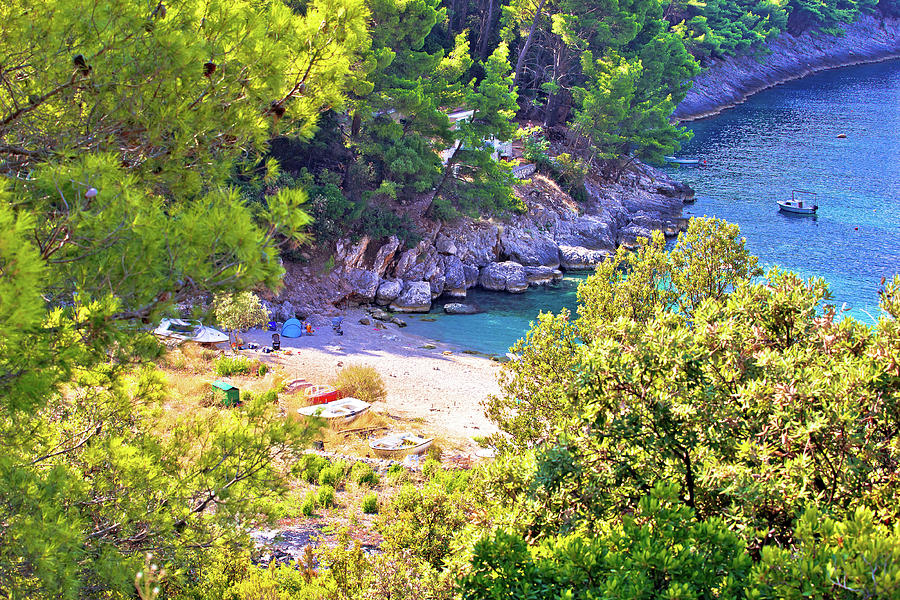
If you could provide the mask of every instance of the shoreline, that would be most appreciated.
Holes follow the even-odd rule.
[[[740,99],[722,105],[710,111],[684,117],[678,117],[677,123],[687,123],[702,120],[720,115],[725,111],[743,104],[751,97],[766,90],[819,73],[853,67],[862,65],[875,64],[897,60],[900,61],[900,50],[898,53],[885,56],[880,58],[864,59],[854,62],[831,66],[822,66],[763,86],[746,92]]]
[[[717,60],[694,79],[692,88],[673,113],[672,118],[680,123],[709,118],[744,102],[751,96],[767,89],[817,73],[829,70],[900,59],[900,18],[863,15],[856,22],[846,25],[843,36],[829,36],[806,32],[796,36],[785,32],[768,44],[769,53],[762,62],[749,54]]]
[[[386,400],[374,403],[372,411],[390,418],[399,418],[422,424],[422,429],[431,435],[443,437],[454,445],[470,450],[477,448],[473,438],[497,433],[497,428],[485,415],[481,405],[489,395],[500,393],[497,377],[502,364],[482,356],[470,354],[454,345],[405,332],[395,324],[387,324],[382,330],[358,321],[369,316],[364,310],[357,308],[346,311],[343,326],[344,336],[335,335],[330,326],[318,326],[313,335],[296,338],[281,337],[282,352],[270,355],[247,350],[241,353],[284,368],[288,378],[303,378],[313,384],[329,384],[341,368],[353,364],[369,365],[375,368],[383,378],[387,392]],[[240,335],[246,341],[270,346],[273,332],[255,329]]]

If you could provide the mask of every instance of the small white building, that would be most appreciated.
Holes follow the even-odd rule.
[[[492,158],[497,161],[501,159],[511,159],[513,156],[512,141],[503,142],[492,137],[484,141],[493,148]],[[448,118],[452,129],[456,129],[457,123],[470,120],[474,117],[474,110],[466,109],[459,109],[448,114]],[[442,164],[446,165],[450,158],[459,146],[460,142],[456,141],[454,145],[440,152]]]

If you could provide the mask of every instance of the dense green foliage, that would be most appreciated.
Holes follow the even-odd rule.
[[[504,393],[487,408],[505,434],[495,439],[512,452],[488,474],[485,503],[497,506],[499,533],[476,544],[471,573],[464,579],[464,597],[487,598],[514,592],[550,599],[569,589],[577,597],[858,597],[892,597],[900,591],[900,557],[897,553],[900,444],[900,342],[897,305],[900,277],[894,279],[882,297],[883,316],[873,328],[836,314],[824,283],[772,269],[758,282],[756,259],[748,254],[736,228],[716,220],[694,219],[673,250],[667,253],[661,236],[601,266],[579,289],[580,318],[572,322],[567,314],[545,315],[515,350],[521,357],[508,365],[500,386]]]
[[[896,594],[900,279],[889,284],[881,302],[887,314],[872,328],[835,314],[823,283],[772,270],[762,281],[735,228],[698,219],[669,253],[661,237],[605,263],[580,291],[580,317],[543,315],[501,381],[504,395],[487,408],[507,437],[496,441],[512,451],[475,476],[453,475],[428,461],[423,485],[367,498],[365,509],[378,511],[385,554],[368,558],[346,542],[321,554],[329,573],[250,565],[248,530],[284,515],[285,492],[299,479],[322,485],[296,502],[296,515],[330,507],[345,484],[376,487],[382,480],[369,468],[302,454],[312,432],[278,413],[276,390],[246,396],[241,407],[207,406],[201,392],[184,392],[185,411],[171,411],[174,389],[153,365],[162,350],[147,327],[186,298],[217,297],[216,315],[228,329],[241,329],[265,318],[251,289],[281,285],[280,254],[310,242],[308,226],[319,242],[358,233],[415,240],[417,220],[522,209],[511,192],[511,164],[492,160],[493,142],[512,138],[515,118],[540,120],[556,148],[532,131],[526,151],[574,194],[591,168],[657,158],[676,149],[684,134],[667,121],[703,58],[753,50],[780,30],[834,27],[876,7],[872,2],[587,2],[576,0],[316,0],[175,0],[143,3],[90,0],[9,0],[0,4],[0,529],[0,598],[129,598],[148,550],[166,569],[166,590],[178,598],[348,598],[449,597],[452,577],[459,574],[464,597],[497,597],[498,590],[558,597],[587,569],[596,576],[582,593],[708,598],[706,588],[758,597]],[[384,387],[368,373],[357,389],[378,400]],[[222,361],[220,373],[242,373],[247,365]],[[471,117],[450,124],[448,112],[469,109]],[[399,483],[407,474],[398,469],[385,478]],[[632,539],[642,553],[621,552]],[[896,14],[896,2],[877,7]]]
[[[5,31],[0,40],[0,224],[0,535],[0,578],[4,595],[23,597],[93,598],[132,592],[144,549],[152,549],[174,582],[186,577],[207,544],[245,544],[248,526],[265,521],[287,482],[282,466],[309,440],[306,429],[280,417],[267,395],[235,409],[200,408],[173,418],[162,408],[170,395],[163,377],[149,364],[160,348],[143,326],[179,301],[198,294],[280,284],[279,241],[297,239],[306,218],[298,209],[303,194],[283,190],[253,212],[223,181],[238,156],[258,149],[280,127],[309,137],[319,110],[342,102],[342,83],[367,41],[365,6],[351,2],[310,2],[304,15],[294,15],[280,2],[205,2],[194,0],[156,5],[75,0],[68,2],[5,2],[0,9]]]

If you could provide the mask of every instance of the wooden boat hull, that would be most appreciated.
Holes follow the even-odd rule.
[[[300,408],[297,412],[301,415],[306,417],[323,419],[330,429],[340,429],[351,423],[357,419],[371,408],[370,404],[355,398],[345,398],[345,399],[326,404],[321,404]]]
[[[408,446],[392,448],[378,445],[381,441],[397,439],[394,436],[390,436],[370,442],[370,447],[375,454],[380,458],[393,459],[401,459],[407,456],[415,454],[420,454],[424,452],[433,445],[433,438],[424,439],[421,443]]]

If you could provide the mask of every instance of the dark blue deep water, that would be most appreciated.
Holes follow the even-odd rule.
[[[807,277],[823,277],[829,284],[835,305],[847,304],[851,316],[867,322],[878,316],[876,292],[880,278],[900,273],[900,59],[884,63],[836,69],[767,90],[716,117],[688,124],[694,135],[678,155],[705,159],[706,167],[671,167],[668,172],[697,189],[698,202],[685,207],[685,216],[715,216],[739,224],[751,250],[765,267],[778,265]],[[411,332],[482,352],[502,354],[524,333],[538,312],[576,306],[574,294],[579,278],[566,278],[557,289],[533,290],[518,296],[480,291],[470,292],[469,300],[487,311],[473,316],[450,316],[434,311],[426,322],[415,316],[408,319]],[[777,212],[776,199],[790,198],[792,188],[817,192],[819,211],[815,217],[792,216]]]

